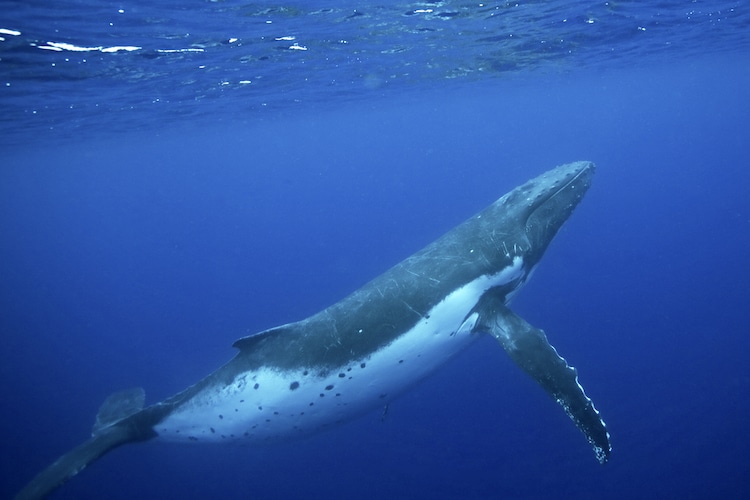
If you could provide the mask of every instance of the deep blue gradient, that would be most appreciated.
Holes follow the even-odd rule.
[[[746,498],[750,493],[747,418],[750,408],[748,363],[750,208],[747,149],[750,111],[750,59],[739,47],[741,23],[728,35],[706,29],[705,53],[689,28],[672,54],[651,50],[606,62],[607,37],[585,42],[587,52],[600,54],[595,65],[581,67],[563,55],[507,73],[450,79],[426,71],[396,93],[350,86],[352,95],[341,99],[318,83],[303,104],[278,106],[254,114],[239,92],[187,102],[180,85],[191,76],[186,66],[160,84],[165,94],[182,95],[171,106],[123,110],[105,79],[60,80],[62,102],[110,102],[107,113],[86,110],[75,116],[53,106],[43,125],[27,110],[5,121],[0,180],[0,390],[3,395],[0,497],[10,497],[41,469],[87,437],[99,404],[115,390],[142,385],[153,403],[197,381],[233,356],[232,342],[238,337],[316,313],[430,242],[523,181],[565,161],[592,160],[599,166],[591,190],[549,249],[533,278],[512,304],[515,311],[541,329],[572,365],[609,426],[614,448],[610,463],[599,467],[584,439],[554,402],[520,372],[492,339],[484,339],[390,405],[327,433],[271,447],[138,443],[113,451],[63,487],[53,498]],[[11,95],[13,112],[35,107],[31,92]],[[630,5],[630,17],[654,19],[654,12]],[[65,136],[44,135],[50,123]],[[22,78],[10,87],[32,84]]]

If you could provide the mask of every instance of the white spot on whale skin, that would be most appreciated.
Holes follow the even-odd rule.
[[[222,442],[234,440],[268,441],[293,437],[317,431],[384,404],[428,374],[452,356],[471,344],[479,336],[472,333],[478,319],[478,313],[469,314],[482,295],[491,288],[519,280],[524,275],[523,260],[517,256],[510,265],[495,274],[481,276],[449,294],[408,331],[369,356],[326,371],[324,376],[314,376],[315,367],[301,367],[297,370],[281,371],[270,367],[237,375],[231,384],[208,386],[172,413],[154,428],[162,439],[195,442]]]

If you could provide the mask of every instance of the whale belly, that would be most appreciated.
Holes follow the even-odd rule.
[[[182,404],[153,428],[160,438],[170,440],[207,441],[226,441],[246,439],[257,441],[267,441],[299,436],[327,428],[380,405],[384,405],[480,337],[473,331],[478,315],[471,312],[482,294],[490,288],[516,280],[523,272],[521,258],[516,258],[511,266],[496,274],[481,277],[452,292],[409,329],[390,343],[366,356],[334,368],[307,367],[291,370],[282,370],[269,366],[250,372],[239,372],[230,383],[209,385]]]

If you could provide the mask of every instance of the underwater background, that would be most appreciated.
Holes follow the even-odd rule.
[[[320,435],[272,446],[136,443],[113,451],[58,490],[52,498],[747,498],[749,494],[750,326],[750,161],[750,3],[738,1],[585,2],[581,1],[475,2],[329,1],[18,1],[4,1],[0,27],[0,422],[4,434],[0,465],[0,498],[12,497],[41,469],[87,438],[99,405],[116,390],[142,385],[151,404],[178,392],[231,359],[236,338],[311,315],[347,295],[526,180],[564,162],[588,159],[598,164],[592,187],[511,307],[539,329],[571,364],[608,425],[614,445],[610,462],[601,467],[575,425],[489,338],[484,338],[388,406]]]

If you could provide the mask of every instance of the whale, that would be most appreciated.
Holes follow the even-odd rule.
[[[482,336],[494,337],[519,368],[534,380],[559,405],[584,435],[600,464],[608,461],[611,453],[610,434],[600,414],[579,382],[578,372],[559,355],[542,330],[528,323],[510,309],[511,300],[532,274],[555,235],[581,201],[590,186],[595,169],[593,162],[579,161],[558,166],[511,190],[491,205],[338,302],[312,316],[241,338],[234,343],[237,353],[229,362],[188,388],[160,402],[145,406],[145,390],[136,387],[115,393],[104,401],[94,421],[91,437],[40,472],[16,495],[18,499],[44,498],[104,454],[124,444],[152,440],[194,443],[217,443],[241,441],[261,443],[307,435],[330,427],[389,402]]]

